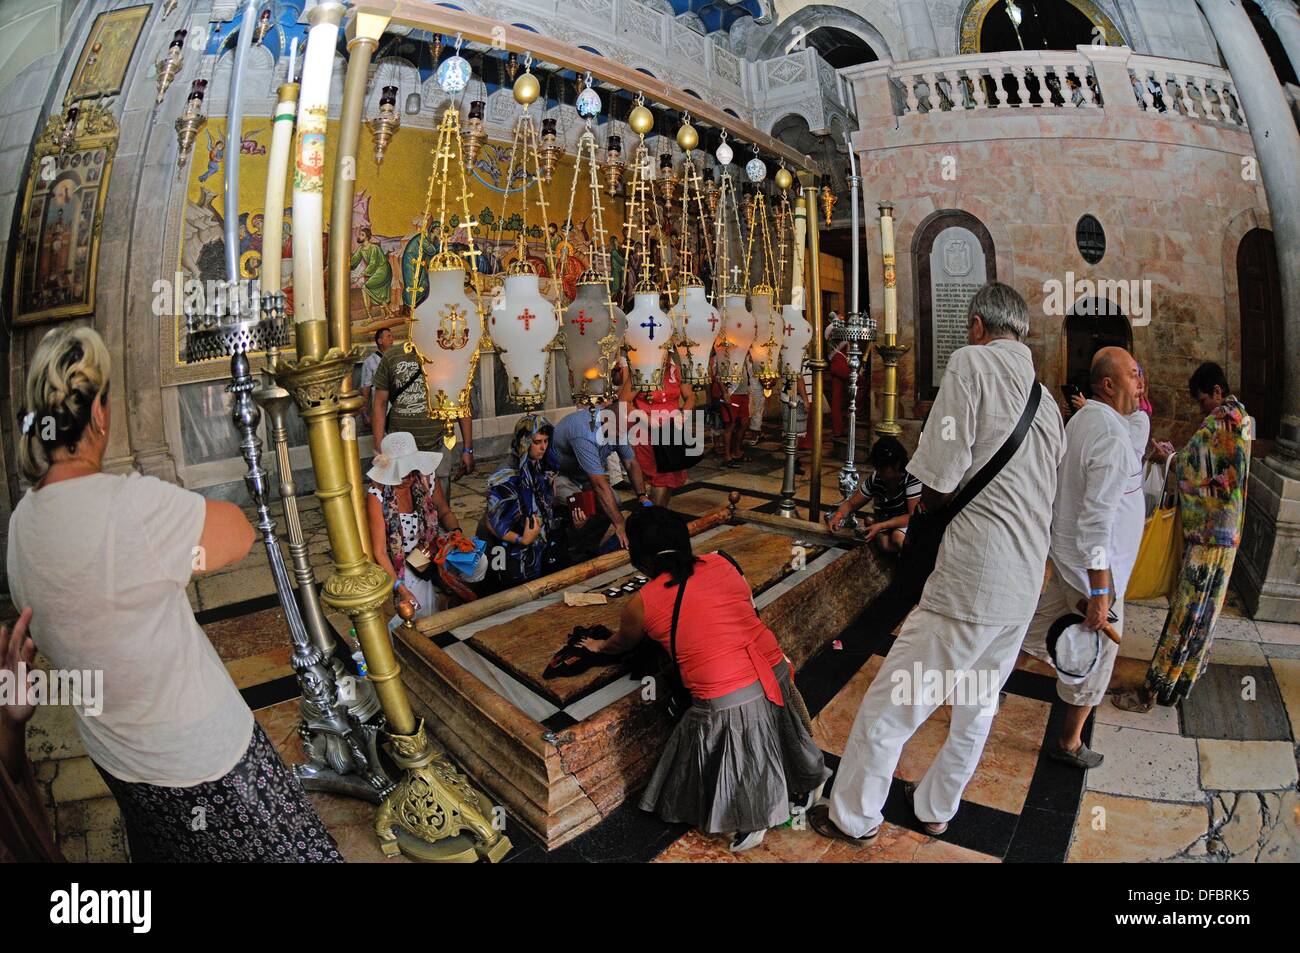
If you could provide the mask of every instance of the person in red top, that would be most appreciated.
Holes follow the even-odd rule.
[[[671,415],[692,412],[695,406],[694,388],[682,386],[682,369],[680,359],[674,351],[668,350],[665,354],[661,389],[648,392],[633,392],[630,374],[624,373],[619,399],[629,410],[638,410],[647,414],[653,432],[667,432],[668,428],[664,419]],[[650,498],[655,505],[667,506],[673,489],[679,488],[686,483],[687,469],[665,472],[658,471],[653,444],[636,440],[631,447],[650,487]]]
[[[623,654],[648,635],[674,656],[693,703],[671,735],[639,805],[669,822],[690,824],[707,834],[732,832],[731,850],[745,850],[760,843],[767,828],[785,823],[795,802],[805,809],[815,801],[830,773],[811,735],[803,705],[794,686],[792,668],[771,631],[757,615],[748,581],[729,556],[718,552],[694,557],[685,518],[662,507],[639,508],[626,520],[631,563],[651,580],[625,606],[618,632],[606,641],[587,639],[578,644],[596,653]],[[674,652],[673,616],[679,599]]]

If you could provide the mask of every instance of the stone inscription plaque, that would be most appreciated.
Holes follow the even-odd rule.
[[[960,226],[952,226],[941,231],[933,243],[930,254],[931,326],[930,330],[932,379],[937,385],[941,380],[950,355],[955,350],[967,344],[967,310],[970,299],[988,279],[985,255],[979,239],[972,231]]]

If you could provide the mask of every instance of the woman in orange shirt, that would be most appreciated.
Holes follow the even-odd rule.
[[[626,521],[631,563],[650,579],[625,608],[618,633],[604,642],[588,639],[579,644],[592,651],[619,655],[649,636],[674,655],[692,703],[668,741],[639,806],[670,822],[692,824],[705,833],[732,832],[731,850],[744,850],[760,843],[766,830],[788,820],[792,802],[811,807],[830,773],[803,717],[790,665],[770,629],[757,616],[748,582],[729,556],[716,552],[695,558],[685,518],[665,508],[638,508]]]

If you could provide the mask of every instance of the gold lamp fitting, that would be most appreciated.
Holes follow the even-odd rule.
[[[677,133],[676,140],[678,144],[684,151],[688,153],[696,148],[699,143],[699,136],[697,130],[687,121],[682,124]]]
[[[837,200],[829,185],[823,185],[820,195],[820,199],[823,211],[824,220],[826,225],[830,226],[832,220],[833,210]]]
[[[630,128],[640,136],[644,136],[650,132],[654,124],[654,115],[644,104],[639,96],[637,104],[630,112],[627,120]]]
[[[520,104],[526,106],[534,102],[539,98],[541,91],[540,83],[536,76],[527,70],[514,81],[513,92],[514,99]]]
[[[156,101],[156,105],[161,104],[168,89],[183,67],[183,59],[182,54],[184,42],[187,35],[187,29],[176,30],[170,44],[166,56],[156,63],[158,90]]]
[[[783,166],[777,170],[775,177],[775,183],[780,190],[787,190],[793,185],[793,177],[789,171]]]
[[[400,128],[401,122],[396,108],[397,86],[384,86],[382,92],[378,115],[368,122],[374,139],[374,151],[376,166],[381,166],[391,140]]]

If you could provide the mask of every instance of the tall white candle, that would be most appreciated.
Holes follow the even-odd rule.
[[[895,262],[895,246],[893,224],[892,205],[882,203],[880,207],[881,221],[882,257],[884,268],[884,332],[887,337],[897,333],[897,308]]]
[[[293,183],[293,264],[294,317],[296,323],[326,319],[324,278],[323,215],[326,134],[331,77],[339,28],[344,12],[343,3],[325,0],[309,12],[310,27],[304,59],[297,115],[297,137]]]

